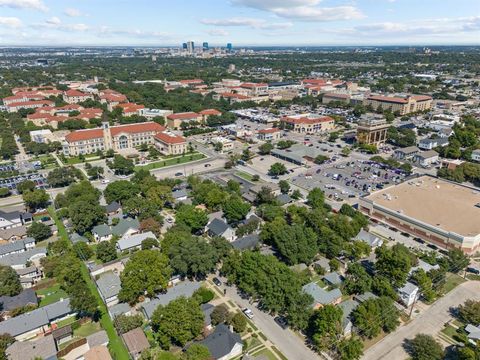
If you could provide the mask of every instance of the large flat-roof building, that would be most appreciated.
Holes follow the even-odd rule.
[[[373,219],[389,225],[445,249],[457,248],[471,255],[480,249],[480,189],[428,176],[422,176],[412,180],[380,190],[360,199],[359,210],[366,214]]]
[[[375,110],[380,108],[384,111],[389,110],[394,113],[397,112],[401,115],[405,115],[411,113],[428,110],[431,109],[432,101],[432,97],[428,96],[420,95],[409,95],[404,97],[394,96],[374,95],[370,95],[364,99],[363,105],[367,106],[371,106]]]
[[[285,116],[281,119],[281,123],[284,128],[293,131],[297,133],[306,134],[313,134],[325,132],[335,129],[335,124],[334,119],[328,116],[324,116],[312,114],[302,114],[298,115]]]

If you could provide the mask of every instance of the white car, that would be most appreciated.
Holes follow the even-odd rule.
[[[245,315],[246,316],[250,319],[252,319],[254,316],[253,312],[249,309],[247,308],[245,308],[242,310]]]
[[[110,180],[106,179],[104,179],[100,182],[103,184],[107,184],[110,183]]]

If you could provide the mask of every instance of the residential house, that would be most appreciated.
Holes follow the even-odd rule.
[[[38,300],[35,291],[32,289],[26,289],[17,295],[11,296],[0,296],[0,312],[3,318],[8,317],[9,313],[14,310],[20,308],[27,306],[38,306]]]
[[[122,217],[117,225],[111,226],[106,224],[102,224],[95,226],[92,230],[92,234],[96,242],[106,241],[110,240],[115,235],[121,237],[125,235],[132,235],[138,233],[140,225],[139,221],[137,219],[127,218],[123,219]]]
[[[423,150],[432,150],[437,147],[442,147],[446,146],[450,143],[449,142],[448,138],[439,138],[433,139],[428,138],[424,139],[421,139],[418,144],[418,148],[422,149]]]
[[[150,346],[149,342],[144,333],[142,329],[139,327],[121,335],[130,355],[134,359],[138,359],[143,351],[149,348]]]
[[[108,308],[109,313],[112,319],[113,319],[120,315],[127,315],[127,316],[132,314],[132,308],[126,303],[118,303]]]
[[[323,281],[327,283],[327,285],[335,287],[338,287],[343,283],[344,279],[342,275],[341,275],[337,272],[331,272],[324,275],[323,280]]]
[[[382,240],[377,236],[363,229],[361,229],[359,233],[353,238],[353,241],[362,241],[369,245],[372,248],[380,247],[383,243],[383,240]]]
[[[12,227],[7,229],[1,230],[0,231],[0,240],[11,241],[19,240],[24,238],[27,237],[27,228],[24,224],[20,226]]]
[[[89,241],[86,237],[82,236],[75,232],[71,234],[70,235],[69,237],[73,245],[79,242],[83,242],[88,243]]]
[[[355,295],[353,299],[360,303],[362,303],[370,299],[374,299],[378,298],[378,296],[370,292],[364,292],[366,293]]]
[[[57,360],[57,349],[55,341],[52,335],[41,337],[33,341],[17,341],[12,344],[8,346],[5,352],[8,360],[32,360],[36,359],[51,360]]]
[[[465,327],[465,331],[467,334],[467,335],[469,342],[476,346],[480,340],[480,326],[475,326],[471,324],[467,324]]]
[[[25,212],[15,211],[7,212],[0,209],[0,238],[1,236],[1,231],[24,225],[31,223],[33,219],[31,213]]]
[[[423,167],[427,167],[439,161],[439,154],[434,150],[428,150],[430,151],[425,151],[414,155],[413,160],[414,163],[418,164]]]
[[[400,160],[405,160],[412,159],[415,155],[419,153],[421,151],[415,146],[409,146],[411,147],[400,148],[395,150],[393,156],[395,159]]]
[[[185,189],[180,189],[178,190],[172,191],[172,197],[175,203],[182,202],[186,201],[188,198],[188,191]]]
[[[19,277],[21,284],[24,289],[27,289],[33,287],[37,282],[41,280],[43,276],[43,271],[38,267],[33,265],[28,267],[15,270]]]
[[[97,287],[102,298],[105,304],[109,307],[114,305],[118,303],[118,295],[121,289],[121,282],[119,276],[113,272],[109,271],[100,275],[96,282]]]
[[[20,240],[13,241],[2,245],[0,245],[0,258],[6,256],[18,253],[21,253],[33,248],[35,248],[35,239],[30,237],[27,237],[27,238]]]
[[[192,296],[201,286],[200,282],[191,281],[187,280],[176,285],[170,288],[168,288],[166,292],[159,294],[153,299],[149,301],[142,303],[142,308],[143,312],[147,319],[150,319],[152,315],[156,308],[160,305],[166,306],[172,301],[178,298],[183,296],[188,298]]]
[[[342,316],[342,326],[343,334],[345,337],[349,337],[351,335],[353,327],[352,318],[351,316],[353,311],[356,309],[359,304],[359,302],[352,300],[349,299],[344,301],[338,305],[342,310],[343,311]]]
[[[397,294],[399,295],[400,299],[401,302],[407,307],[411,306],[417,299],[419,294],[419,288],[415,285],[413,283],[407,282],[405,285],[397,290]]]
[[[110,216],[120,214],[122,209],[120,204],[116,201],[114,201],[112,202],[106,206],[105,210],[107,215]]]
[[[52,335],[58,348],[60,348],[60,344],[61,345],[73,339],[73,331],[71,325],[67,325],[53,330]]]
[[[126,234],[117,242],[116,246],[119,251],[129,251],[142,248],[140,247],[143,241],[149,238],[153,239],[158,240],[156,236],[150,231],[148,232],[131,235]]]
[[[0,265],[9,266],[16,270],[21,269],[27,268],[27,264],[33,263],[39,266],[39,260],[47,255],[47,248],[34,248],[23,252],[11,254],[6,256],[0,257]]]
[[[207,303],[201,305],[201,309],[204,315],[204,329],[209,331],[213,329],[211,318],[211,315],[215,307],[215,306],[209,303]]]
[[[238,238],[231,243],[234,249],[241,250],[254,249],[258,246],[259,246],[260,241],[259,234],[255,233],[253,233],[244,236],[240,238]]]
[[[84,355],[84,360],[112,360],[112,358],[108,349],[106,346],[98,345],[100,346],[91,347]]]
[[[440,269],[440,266],[438,264],[432,265],[426,262],[421,259],[418,259],[418,262],[416,266],[412,267],[409,273],[409,275],[411,275],[416,271],[421,269],[427,273],[431,271],[432,270],[436,270]]]
[[[229,242],[233,242],[236,238],[235,230],[229,226],[226,222],[221,219],[216,218],[207,224],[207,225],[205,230],[209,236],[213,237],[218,236],[223,237],[229,241]]]
[[[322,268],[325,273],[329,273],[331,271],[330,266],[330,260],[324,257],[320,257],[320,258],[313,262],[312,266],[313,264],[314,269]]]
[[[284,193],[277,195],[276,199],[280,206],[284,206],[289,204],[294,200],[287,194],[282,194]]]
[[[218,324],[213,333],[208,336],[203,340],[198,343],[205,346],[206,346],[214,359],[219,360],[228,360],[238,356],[242,354],[243,346],[243,342],[240,335],[236,333],[232,332],[228,326],[224,324]]]
[[[322,288],[317,284],[313,282],[303,285],[302,291],[312,296],[314,300],[312,307],[316,309],[320,308],[326,305],[336,305],[340,303],[342,298],[342,294],[340,289],[336,288],[329,291]]]

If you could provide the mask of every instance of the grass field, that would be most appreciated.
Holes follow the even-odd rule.
[[[443,287],[442,288],[442,293],[446,294],[465,281],[462,277],[456,274],[448,274],[447,277],[446,281]]]
[[[78,328],[74,330],[74,336],[82,337],[86,337],[93,334],[97,332],[101,329],[99,324],[94,322],[89,322],[82,325]]]
[[[98,160],[101,158],[99,156],[92,154],[94,155],[85,155],[85,160],[81,160],[78,156],[67,157],[66,160],[65,164],[70,165],[78,164],[80,163]]]
[[[253,182],[252,177],[253,179],[253,175],[250,174],[242,171],[236,171],[235,174],[243,179],[248,181]]]
[[[40,305],[40,307],[48,305],[58,301],[62,298],[68,298],[68,296],[65,291],[60,288],[60,285],[56,284],[54,286],[36,291],[37,295],[40,297],[44,296],[40,301],[39,307]]]
[[[151,170],[165,167],[175,165],[182,164],[202,159],[206,158],[205,154],[197,153],[196,154],[186,155],[186,156],[168,159],[158,161],[145,165],[139,165],[135,167],[135,171],[138,171],[142,169],[147,170]]]
[[[268,349],[264,349],[258,352],[255,352],[253,355],[256,357],[260,357],[262,356],[269,360],[277,360],[278,358]]]

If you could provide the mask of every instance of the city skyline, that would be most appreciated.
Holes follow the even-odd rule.
[[[79,2],[52,0],[0,0],[0,45],[115,45],[180,46],[183,42],[192,41],[200,45],[206,41],[212,46],[225,45],[230,42],[237,46],[306,46],[359,45],[429,45],[478,44],[480,37],[480,4],[474,0],[444,1],[440,4],[432,0],[417,2],[410,0],[240,0],[212,0],[207,3],[183,0],[172,3],[163,1],[153,3],[146,0],[101,1],[85,0]]]

